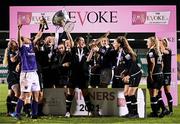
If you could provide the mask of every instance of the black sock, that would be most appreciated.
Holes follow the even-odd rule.
[[[125,96],[126,102],[126,103],[128,110],[129,114],[132,114],[132,109],[131,102],[131,98],[127,95]]]
[[[159,91],[157,96],[156,96],[158,103],[158,107],[157,105],[158,109],[156,110],[159,110],[161,108],[163,112],[166,108],[165,105],[162,99],[161,91]]]
[[[18,97],[14,96],[13,96],[11,101],[12,109],[13,113],[15,110],[16,104],[17,106]]]
[[[161,91],[159,91],[157,97],[158,102],[159,101],[161,97]],[[157,108],[158,113],[160,110],[160,105],[158,103]]]
[[[130,96],[132,109],[132,113],[135,115],[139,114],[138,113],[137,108],[137,100],[135,95],[131,95],[133,96]]]
[[[6,99],[7,112],[8,113],[9,113],[13,112],[12,108],[12,104],[11,103],[12,97],[8,95]]]
[[[28,114],[29,115],[31,111],[31,104],[30,103],[26,103],[24,106],[24,110],[22,110],[26,113],[24,114]]]
[[[67,95],[66,100],[66,112],[70,112],[72,101],[74,96],[72,95]]]
[[[40,116],[44,115],[43,112],[43,103],[38,103],[38,115]]]
[[[88,93],[85,97],[84,95],[84,100],[88,110],[88,112],[91,112],[92,110],[91,104],[92,105],[91,103],[89,94]]]
[[[157,102],[158,104],[157,99],[156,97],[151,97],[151,108],[154,114],[157,114],[157,107],[158,109],[157,104],[158,106]]]
[[[167,101],[168,101],[169,111],[172,112],[173,112],[173,101],[172,97],[170,93],[166,93]]]

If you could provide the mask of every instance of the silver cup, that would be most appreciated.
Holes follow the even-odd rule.
[[[56,26],[63,27],[64,31],[71,32],[74,28],[74,23],[70,21],[69,17],[66,11],[64,9],[63,11],[61,10],[57,12],[56,12],[53,17],[52,19],[52,23]]]

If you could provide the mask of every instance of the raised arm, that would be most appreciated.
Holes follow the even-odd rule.
[[[8,48],[6,48],[4,53],[3,66],[7,66],[8,64]]]
[[[39,31],[38,32],[35,37],[33,41],[33,42],[35,45],[37,41],[42,37],[43,32],[44,28],[46,31],[48,28],[49,27],[45,28],[45,25],[47,25],[47,23],[44,17],[42,15],[42,19],[40,19]]]
[[[86,62],[90,62],[91,59],[93,55],[93,51],[92,48],[87,58]]]
[[[37,41],[41,38],[43,33],[42,30],[39,30],[35,37],[35,40],[34,38],[33,42],[35,45]]]
[[[22,47],[22,43],[23,45],[21,38],[21,32],[22,24],[19,24],[18,27],[18,43],[19,47]]]
[[[71,41],[71,45],[73,46],[70,47],[74,47],[74,42],[70,33],[71,32],[66,32],[67,38]]]

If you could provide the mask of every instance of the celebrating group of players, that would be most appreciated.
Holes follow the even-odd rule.
[[[108,38],[109,33],[107,33],[98,39],[86,44],[83,37],[77,37],[74,42],[69,32],[64,32],[68,39],[64,41],[57,37],[57,33],[55,36],[48,36],[44,39],[42,38],[44,27],[44,23],[40,23],[39,31],[35,37],[30,39],[21,35],[22,24],[18,24],[18,42],[13,40],[9,41],[8,46],[5,52],[4,63],[7,63],[8,67],[8,75],[7,79],[9,91],[10,91],[7,97],[7,112],[9,114],[17,119],[21,119],[20,115],[22,107],[24,108],[24,112],[33,119],[35,119],[40,115],[42,115],[42,104],[43,88],[65,88],[66,106],[66,112],[65,117],[70,117],[71,115],[70,111],[72,102],[74,95],[74,90],[76,87],[80,88],[84,97],[85,103],[88,109],[88,115],[90,116],[94,114],[91,108],[91,102],[88,90],[89,85],[93,88],[107,88],[112,80],[112,88],[124,88],[124,94],[129,114],[124,117],[134,118],[138,118],[136,91],[140,82],[142,74],[141,69],[137,62],[137,56],[129,44],[125,36],[118,36],[111,45]],[[147,85],[149,90],[152,110],[151,117],[163,117],[166,115],[172,114],[172,97],[170,93],[171,71],[171,51],[168,47],[168,39],[159,39],[155,37],[150,37],[147,41],[147,46],[149,50],[147,53],[148,70]],[[164,86],[165,92],[168,100],[169,110],[167,110],[161,97],[161,87]],[[159,115],[157,114],[161,107],[162,111]]]

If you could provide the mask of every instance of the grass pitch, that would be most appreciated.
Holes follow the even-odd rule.
[[[65,118],[62,116],[44,116],[36,120],[34,120],[27,118],[23,116],[23,117],[21,121],[18,121],[14,119],[11,117],[7,117],[5,113],[6,111],[6,107],[5,102],[7,94],[7,85],[5,84],[0,84],[0,123],[7,123],[26,124],[42,124],[49,123],[47,124],[56,123],[64,123],[68,124],[75,123],[112,123],[116,124],[121,123],[119,124],[135,123],[180,123],[180,104],[178,106],[174,107],[174,114],[171,116],[167,116],[163,118],[149,118],[149,117],[142,119],[132,119],[117,117],[77,117]],[[150,108],[149,95],[147,92],[147,114],[151,112]],[[180,93],[180,86],[178,86],[178,92]],[[177,103],[180,103],[180,95],[178,97],[179,102]],[[140,87],[144,87],[146,86],[142,86]]]

